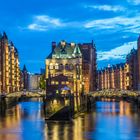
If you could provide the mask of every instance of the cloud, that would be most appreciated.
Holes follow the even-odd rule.
[[[49,29],[61,27],[64,27],[65,26],[65,22],[64,24],[59,18],[54,18],[47,15],[41,15],[37,16],[34,16],[34,18],[33,23],[29,24],[27,28],[31,30],[41,31],[45,31]]]
[[[126,9],[125,8],[121,6],[117,6],[105,5],[86,5],[83,7],[88,8],[100,10],[107,11],[119,12],[117,11],[125,11]]]
[[[109,18],[94,20],[78,21],[69,21],[63,20],[59,18],[49,17],[51,16],[45,15],[40,15],[38,16],[34,16],[33,21],[32,23],[27,26],[27,29],[37,31],[46,31],[52,29],[68,28],[85,29],[91,29],[100,30],[104,29],[110,31],[108,30],[117,31],[127,32],[136,33],[140,33],[140,15],[138,15],[131,17],[120,16]]]
[[[85,23],[84,26],[86,28],[102,29],[115,29],[115,30],[117,29],[128,32],[139,33],[140,29],[140,16],[138,15],[139,16],[129,17],[121,17],[121,16],[110,18],[96,20],[92,20]]]
[[[127,0],[128,2],[135,5],[139,5],[140,4],[140,0]]]
[[[54,26],[64,26],[65,24],[61,22],[62,21],[58,18],[49,17],[48,15],[39,15],[41,16],[36,16],[35,19],[39,22],[47,23],[48,24],[52,24]]]
[[[104,60],[117,59],[125,59],[126,56],[129,52],[130,54],[130,52],[132,48],[136,48],[137,44],[137,41],[133,41],[133,42],[124,43],[123,45],[115,48],[108,51],[100,51],[96,54],[98,54],[98,60],[100,61]]]
[[[46,31],[48,28],[48,26],[43,25],[39,25],[35,23],[28,25],[28,29],[33,30],[42,31]]]

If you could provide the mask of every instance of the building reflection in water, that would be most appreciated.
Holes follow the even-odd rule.
[[[95,113],[91,113],[90,115],[88,114],[82,114],[77,118],[70,122],[58,122],[60,123],[56,122],[57,123],[52,122],[48,122],[46,125],[44,132],[46,136],[46,139],[53,140],[85,140],[85,136],[86,132],[92,132],[94,129],[95,123],[94,125]]]
[[[0,118],[0,140],[30,140],[28,139],[37,140],[101,140],[105,139],[118,140],[125,140],[123,139],[132,140],[138,140],[140,137],[140,116],[137,110],[129,103],[123,101],[117,102],[112,101],[104,99],[104,102],[97,102],[95,109],[88,113],[84,113],[70,122],[45,122],[43,117],[42,106],[41,102],[35,101],[23,102],[16,106],[11,109],[7,110]]]

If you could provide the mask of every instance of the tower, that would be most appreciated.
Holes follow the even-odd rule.
[[[23,88],[26,90],[28,90],[28,86],[29,80],[28,82],[29,76],[26,66],[24,65],[22,72],[23,74]]]

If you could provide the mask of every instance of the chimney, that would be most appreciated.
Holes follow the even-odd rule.
[[[52,53],[56,47],[56,42],[52,42]]]

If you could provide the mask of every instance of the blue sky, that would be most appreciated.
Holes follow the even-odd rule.
[[[29,71],[32,72],[39,72],[41,67],[45,67],[45,60],[46,56],[50,53],[51,49],[51,42],[54,41],[58,42],[62,40],[66,40],[68,42],[90,42],[94,40],[97,49],[98,57],[98,66],[103,67],[109,64],[114,64],[120,62],[124,62],[126,54],[130,52],[131,49],[137,47],[136,42],[140,32],[140,0],[115,0],[117,1],[109,0],[26,0],[22,1],[14,0],[0,0],[0,32],[6,31],[7,34],[10,40],[12,40],[18,49],[20,57],[20,61],[21,69],[25,63]]]

